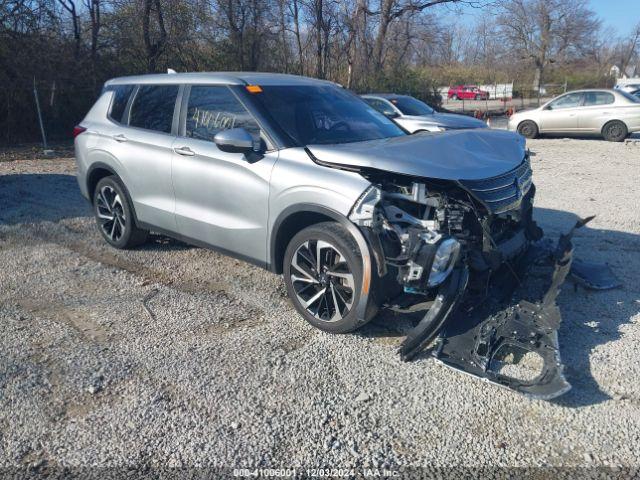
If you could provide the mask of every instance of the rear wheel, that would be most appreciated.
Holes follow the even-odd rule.
[[[481,100],[481,96],[478,94],[476,94],[474,98],[476,101],[479,100]]]
[[[518,133],[526,138],[533,139],[537,137],[539,133],[538,127],[535,122],[529,120],[525,120],[518,125],[517,130]]]
[[[603,127],[602,132],[603,136],[607,141],[616,142],[621,142],[626,138],[628,134],[628,130],[626,126],[623,122],[615,120],[608,123]]]
[[[452,100],[458,100],[458,98],[457,94],[453,94],[451,97]]]
[[[355,330],[363,324],[357,320],[356,309],[361,295],[362,275],[362,257],[355,241],[345,228],[334,222],[325,222],[305,228],[293,237],[288,246],[284,258],[284,277],[288,294],[298,312],[312,325],[322,330],[334,333],[345,333]]]
[[[113,247],[123,249],[134,247],[146,242],[149,231],[138,228],[135,224],[133,210],[122,184],[117,176],[109,176],[100,180],[96,186],[93,199],[94,213],[99,230],[105,240]]]

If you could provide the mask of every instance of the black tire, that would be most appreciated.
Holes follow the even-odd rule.
[[[353,331],[363,325],[366,321],[358,321],[355,311],[360,300],[362,283],[362,257],[356,242],[348,231],[337,222],[323,222],[303,229],[292,238],[285,252],[284,258],[283,273],[288,295],[297,310],[308,323],[321,330],[332,333],[345,333]],[[318,241],[331,246],[320,249],[321,261],[315,263]],[[351,289],[347,278],[332,276],[331,271],[340,275],[350,272],[352,276]],[[303,301],[310,301],[319,295],[319,299],[307,306],[303,305]],[[332,261],[333,254],[333,266],[324,272],[323,266],[331,265]],[[292,275],[299,279],[294,281]],[[310,277],[315,279],[312,284]],[[326,293],[319,293],[324,289]],[[296,266],[294,266],[294,254]]]
[[[145,243],[148,237],[149,231],[137,227],[133,210],[129,197],[124,186],[117,176],[108,176],[101,179],[97,184],[93,193],[93,204],[94,214],[98,228],[104,239],[112,246],[119,249],[129,249]]]
[[[609,122],[605,124],[602,130],[602,134],[605,140],[612,142],[622,142],[628,135],[628,130],[626,126],[623,122],[616,120]]]
[[[518,125],[517,130],[518,133],[526,138],[530,139],[534,139],[538,136],[539,132],[537,124],[534,122],[529,120],[525,120]]]
[[[476,101],[481,100],[481,96],[478,94],[476,94],[474,98]]]

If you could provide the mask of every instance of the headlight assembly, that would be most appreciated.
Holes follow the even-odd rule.
[[[434,287],[439,285],[446,279],[453,269],[460,252],[460,245],[458,241],[452,238],[447,238],[440,242],[434,256],[430,272],[427,283],[427,287]]]

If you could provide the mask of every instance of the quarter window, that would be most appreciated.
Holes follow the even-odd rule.
[[[171,133],[174,110],[179,87],[176,85],[141,85],[134,99],[131,109],[129,125],[135,127],[167,133]]]
[[[192,86],[190,92],[186,120],[186,136],[198,139],[212,141],[217,133],[224,130],[236,128],[244,128],[252,134],[255,138],[259,138],[260,129],[256,121],[240,102],[226,86]]]
[[[615,99],[614,95],[608,92],[586,92],[585,95],[584,106],[589,106],[606,105],[614,103]]]
[[[134,87],[133,85],[118,85],[108,88],[108,90],[114,91],[114,96],[109,113],[110,118],[119,123],[122,122],[127,103]]]

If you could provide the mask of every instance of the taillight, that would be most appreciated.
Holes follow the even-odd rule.
[[[75,126],[73,130],[73,138],[75,139],[77,136],[86,131],[86,128],[81,126]]]

